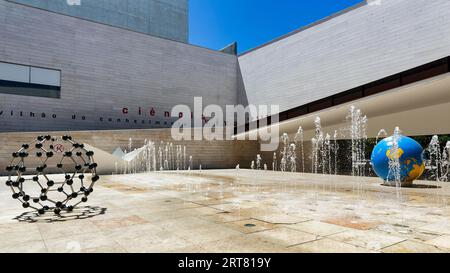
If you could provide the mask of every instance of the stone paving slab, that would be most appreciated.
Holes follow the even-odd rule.
[[[432,245],[418,242],[412,241],[407,240],[402,242],[383,249],[382,252],[387,253],[444,253],[448,251]]]
[[[290,252],[303,253],[371,253],[376,251],[371,251],[364,248],[345,243],[333,240],[326,238],[321,239],[291,247],[289,249]]]
[[[301,244],[312,241],[317,240],[320,236],[293,229],[282,227],[278,227],[278,228],[267,230],[250,234],[249,237],[252,238],[258,238],[264,241],[288,247]]]
[[[383,248],[385,248],[401,242],[406,241],[404,238],[394,236],[379,232],[373,231],[350,230],[348,231],[329,236],[329,238],[346,243],[361,247],[372,250],[380,250]]]
[[[450,250],[450,235],[444,235],[439,237],[438,237],[434,239],[427,241],[426,243],[430,244],[434,246],[447,249],[449,252]]]
[[[350,229],[345,227],[326,223],[317,221],[309,221],[305,222],[299,223],[293,225],[289,225],[286,227],[293,229],[306,232],[320,236],[328,236],[339,233],[347,231],[351,230]]]
[[[268,214],[259,216],[255,216],[252,218],[259,220],[267,222],[274,224],[295,224],[307,221],[311,220],[310,219],[305,217],[298,217],[282,213],[274,213],[272,214]]]
[[[225,224],[226,225],[230,228],[242,232],[240,233],[249,234],[259,232],[276,228],[278,226],[277,225],[254,219],[250,219],[248,220],[243,220],[234,222],[230,222]]]

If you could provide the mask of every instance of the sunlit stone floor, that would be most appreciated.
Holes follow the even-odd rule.
[[[241,170],[224,170],[183,173],[159,173],[128,175],[103,176],[85,207],[62,219],[51,216],[37,217],[23,209],[18,201],[12,199],[10,189],[4,185],[6,178],[0,178],[0,252],[215,252],[425,252],[450,252],[450,209],[447,205],[450,198],[450,184],[445,184],[440,188],[423,188],[434,183],[418,181],[418,187],[398,190],[380,185],[380,180],[373,178],[356,178],[341,176],[332,176]]]

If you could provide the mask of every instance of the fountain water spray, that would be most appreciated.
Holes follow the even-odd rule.
[[[365,170],[368,162],[370,162],[366,158],[366,154],[367,132],[366,134],[367,126],[367,117],[363,115],[360,109],[357,109],[353,106],[351,106],[349,114],[347,118],[351,122],[350,129],[351,143],[352,145],[351,149],[352,159],[352,176],[366,176]]]
[[[280,171],[282,172],[286,172],[287,165],[287,161],[285,157],[284,156],[281,160],[280,165]]]
[[[383,139],[387,137],[387,133],[385,129],[381,129],[378,133],[376,139],[376,143],[377,145],[379,141],[383,136]]]
[[[338,156],[339,146],[337,140],[338,136],[338,132],[336,129],[333,136],[333,149],[334,161],[334,175],[337,175],[338,167],[337,168]]]
[[[183,149],[183,170],[186,170],[186,146],[184,146]]]
[[[283,147],[281,154],[281,158],[280,169],[282,172],[286,172],[287,171],[288,157],[289,141],[289,137],[287,133],[284,133],[282,137]]]
[[[129,138],[128,147],[128,152],[132,152],[133,145],[133,141],[132,138]]]
[[[300,151],[301,157],[300,155],[301,164],[302,168],[301,169],[304,174],[305,170],[304,153],[304,131],[302,127],[300,126],[295,136],[294,140],[296,145],[298,145],[299,142],[300,144]]]
[[[161,171],[164,170],[163,163],[163,151],[161,145],[158,150],[159,162],[159,168]]]
[[[441,152],[439,137],[436,135],[432,137],[430,143],[424,153],[426,169],[428,170],[429,174],[429,178],[434,180],[437,182],[448,182],[449,180],[450,151],[450,141],[446,143],[446,145]]]
[[[394,135],[392,137],[392,142],[389,151],[388,156],[389,160],[389,164],[388,179],[387,183],[391,185],[395,185],[397,189],[397,197],[400,198],[401,178],[401,165],[400,163],[401,151],[399,147],[399,140],[401,133],[399,127],[396,127],[394,131]]]
[[[322,152],[321,150],[322,155],[322,159],[323,163],[322,162],[323,167],[322,172],[323,170],[323,174],[332,174],[331,165],[331,136],[328,134],[327,133],[324,142]]]
[[[292,172],[297,172],[297,159],[296,148],[296,144],[291,144],[289,147],[288,155],[290,170]]]
[[[448,141],[445,146],[442,155],[441,174],[441,180],[444,182],[448,182],[449,180],[450,170],[450,141]]]
[[[440,149],[439,137],[436,135],[432,137],[432,138],[429,145],[426,149],[424,154],[426,159],[426,169],[428,170],[430,178],[436,180],[436,182],[440,182],[440,172],[442,157]]]
[[[316,138],[312,138],[311,140],[312,148],[311,161],[312,159],[312,173],[318,174],[318,150],[319,152],[318,146],[318,142]]]
[[[181,170],[182,168],[181,163],[183,155],[183,151],[187,150],[185,146],[177,145],[174,146],[173,143],[168,143],[160,142],[159,146],[155,143],[145,138],[143,147],[134,150],[125,154],[122,158],[125,162],[123,166],[121,166],[121,173],[125,174],[149,172],[160,170],[160,171],[169,170]],[[133,149],[131,137],[128,146],[129,149]],[[119,173],[119,167],[116,163],[116,173]],[[174,152],[173,156],[169,155]]]
[[[260,154],[258,154],[256,158],[256,166],[257,170],[261,170],[261,165],[262,159]]]
[[[277,158],[276,153],[273,154],[272,169],[273,171],[277,171]]]
[[[315,137],[311,139],[312,145],[312,163],[313,173],[318,173],[323,167],[323,156],[324,138],[321,124],[321,120],[320,117],[316,117],[314,122],[315,124]]]

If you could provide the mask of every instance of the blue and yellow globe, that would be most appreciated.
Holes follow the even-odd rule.
[[[386,182],[395,181],[395,175],[393,172],[389,173],[389,161],[394,157],[399,159],[400,167],[400,179],[403,184],[409,184],[421,176],[425,170],[425,164],[422,156],[423,152],[423,149],[419,143],[408,137],[401,135],[398,138],[398,146],[399,148],[397,152],[392,152],[391,149],[393,145],[393,136],[384,139],[377,144],[374,149],[371,156],[371,160],[373,168],[376,174]]]

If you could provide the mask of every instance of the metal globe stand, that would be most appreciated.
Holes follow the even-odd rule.
[[[88,196],[93,192],[93,188],[99,177],[96,172],[97,165],[94,161],[94,152],[86,150],[83,144],[73,141],[71,136],[64,136],[59,139],[48,135],[46,136],[38,136],[35,141],[29,144],[23,144],[20,150],[12,154],[12,159],[10,165],[5,168],[9,173],[8,179],[6,185],[10,187],[12,192],[12,198],[16,199],[22,203],[23,208],[34,208],[41,216],[49,211],[59,215],[63,212],[71,212],[80,204],[88,201]],[[49,174],[59,174],[54,176]]]

